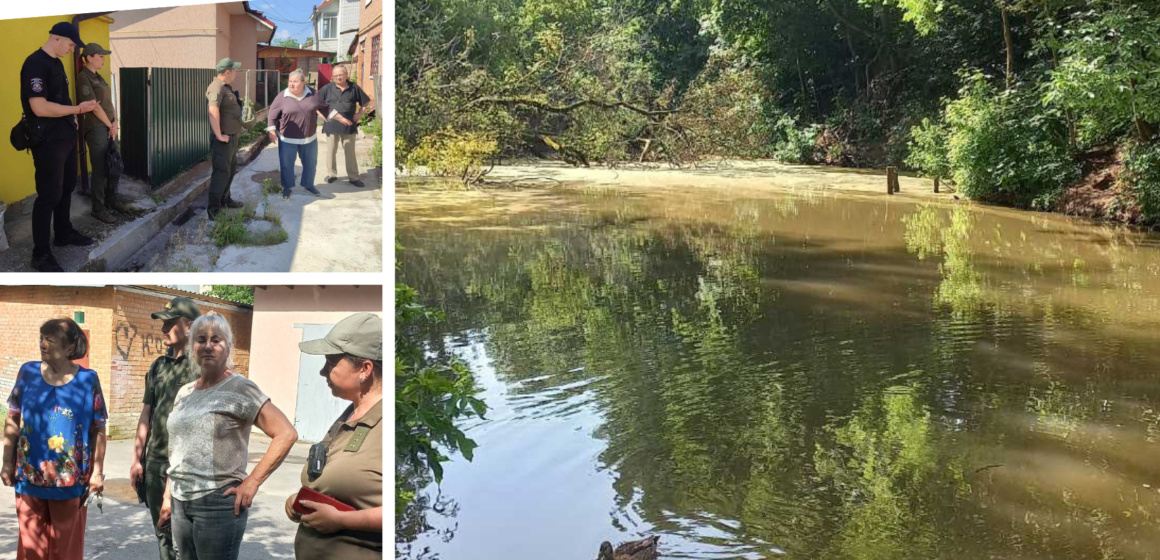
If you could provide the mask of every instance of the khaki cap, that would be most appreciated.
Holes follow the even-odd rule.
[[[85,45],[82,52],[82,56],[87,56],[95,54],[107,55],[112,53],[101,45],[97,43],[90,43]]]
[[[359,313],[343,319],[322,339],[300,342],[299,347],[303,353],[314,355],[323,355],[346,354],[369,360],[382,362],[382,318],[372,313]]]
[[[190,298],[178,296],[174,298],[166,304],[165,308],[161,311],[152,313],[151,318],[156,319],[166,320],[180,317],[184,317],[192,321],[198,318],[201,314],[194,302]]]
[[[227,57],[220,60],[217,64],[215,68],[219,74],[227,71],[233,69],[237,69],[241,67],[241,63],[232,61],[232,59]]]

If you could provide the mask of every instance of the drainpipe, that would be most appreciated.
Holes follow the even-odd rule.
[[[83,115],[77,115],[77,133],[79,148],[78,162],[81,173],[81,189],[84,194],[89,194],[91,189],[89,180],[87,151],[83,133]],[[74,66],[73,95],[74,99],[78,97],[79,93],[76,89],[77,77],[83,67],[80,53],[85,45],[78,45],[74,53]],[[79,22],[103,16],[113,12],[96,12],[75,15],[71,24],[79,30]]]

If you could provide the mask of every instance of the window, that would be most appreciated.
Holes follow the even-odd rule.
[[[372,40],[372,46],[370,75],[374,76],[379,74],[379,64],[380,40],[381,34],[373,37]]]
[[[332,39],[336,37],[337,29],[337,16],[324,16],[322,19],[322,28],[321,39]]]

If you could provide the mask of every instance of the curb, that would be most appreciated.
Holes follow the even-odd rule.
[[[208,171],[193,169],[174,178],[171,182],[186,182],[192,185],[176,196],[172,196],[156,210],[128,224],[103,241],[88,254],[88,261],[76,272],[113,272],[125,267],[137,251],[208,192],[212,170],[212,166]],[[268,135],[263,135],[238,155],[238,172],[251,163],[269,142]]]

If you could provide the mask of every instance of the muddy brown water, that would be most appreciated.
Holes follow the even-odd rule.
[[[706,188],[589,188],[572,186],[468,193],[401,188],[396,193],[401,278],[448,315],[433,337],[439,350],[458,355],[475,370],[491,412],[463,425],[479,445],[473,462],[453,459],[440,486],[428,485],[420,494],[426,507],[415,508],[397,525],[399,557],[595,559],[600,543],[660,534],[662,558],[830,559],[951,558],[1159,558],[1160,545],[1160,238],[1056,216],[950,203],[818,191],[784,192]]]

